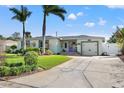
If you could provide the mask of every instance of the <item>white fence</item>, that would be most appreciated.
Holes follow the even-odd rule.
[[[102,44],[103,50],[103,52],[107,53],[109,55],[116,55],[121,53],[121,48],[115,43],[104,43]]]

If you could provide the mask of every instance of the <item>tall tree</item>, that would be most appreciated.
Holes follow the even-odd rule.
[[[15,8],[10,8],[10,12],[11,10],[14,15],[12,18],[13,19],[17,20],[21,22],[23,27],[23,45],[22,43],[23,49],[26,49],[26,45],[25,34],[25,23],[28,17],[30,17],[31,13],[27,8],[28,7],[24,7],[23,5],[21,5],[20,10],[19,10]]]
[[[115,33],[113,33],[113,34],[109,39],[107,42],[110,43],[116,43],[117,39],[116,41]]]
[[[18,32],[14,32],[12,35],[13,39],[17,40],[21,38],[20,33]]]
[[[2,35],[0,35],[0,40],[2,40],[7,39]]]
[[[29,38],[33,37],[31,36],[31,32],[25,32],[26,39]]]
[[[124,28],[121,28],[117,27],[117,32],[116,30],[115,36],[117,43],[121,46],[122,50],[122,53],[124,53]]]
[[[65,9],[60,7],[57,5],[44,5],[42,6],[43,10],[43,20],[42,33],[42,38],[43,36],[42,40],[43,48],[42,46],[43,52],[44,55],[45,51],[45,42],[46,40],[45,41],[46,27],[46,17],[50,15],[48,14],[52,14],[55,15],[59,17],[64,21],[65,17],[64,15],[66,12],[66,10]]]

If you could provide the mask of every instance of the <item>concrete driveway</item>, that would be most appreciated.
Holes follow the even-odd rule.
[[[29,87],[54,88],[93,88],[105,88],[124,87],[124,64],[118,57],[114,57],[106,56],[107,57],[101,56],[95,56],[91,57],[73,57],[73,59],[67,62],[53,68],[49,70],[41,72],[27,76],[14,79],[7,81],[1,81],[0,83],[0,87]]]

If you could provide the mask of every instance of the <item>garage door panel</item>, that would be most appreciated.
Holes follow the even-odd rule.
[[[93,55],[97,55],[97,50],[98,52],[97,46],[97,42],[83,42],[82,45],[82,54],[85,55],[90,55],[88,56]]]

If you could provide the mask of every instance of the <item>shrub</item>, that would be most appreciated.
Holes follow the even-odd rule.
[[[28,65],[37,65],[38,61],[38,54],[36,52],[32,51],[28,52],[27,52],[24,57],[25,64]]]
[[[23,55],[26,53],[26,50],[25,50],[22,48],[18,50],[15,50],[15,54],[19,54],[19,52],[22,56]]]
[[[46,50],[46,53],[49,55],[53,55],[53,52],[50,50]]]
[[[31,71],[37,70],[38,68],[38,66],[36,65],[31,65]]]
[[[25,65],[21,65],[23,66],[19,66],[18,68],[21,73],[27,72],[25,70]]]
[[[51,50],[47,49],[45,49],[45,55],[53,55],[53,52]],[[40,49],[41,55],[43,51],[41,50],[43,49]]]
[[[6,49],[5,53],[6,52],[7,53],[11,53],[11,49]]]
[[[6,60],[6,58],[5,54],[0,54],[0,65],[3,66],[1,65],[5,64]]]
[[[32,70],[31,71],[31,66],[29,65],[25,65],[25,72],[31,72]]]
[[[11,67],[10,70],[10,75],[14,76],[17,75],[21,74],[22,73],[20,69],[17,67]]]
[[[32,51],[39,52],[40,50],[41,49],[37,48],[28,47],[26,50],[26,52]]]
[[[0,66],[0,74],[1,78],[3,76],[8,76],[10,73],[10,68],[5,66]]]
[[[10,63],[6,62],[5,65],[5,66],[12,67],[18,67],[23,65],[23,63],[21,62],[14,63]]]
[[[13,50],[14,50],[18,47],[16,45],[12,45],[10,48]]]

